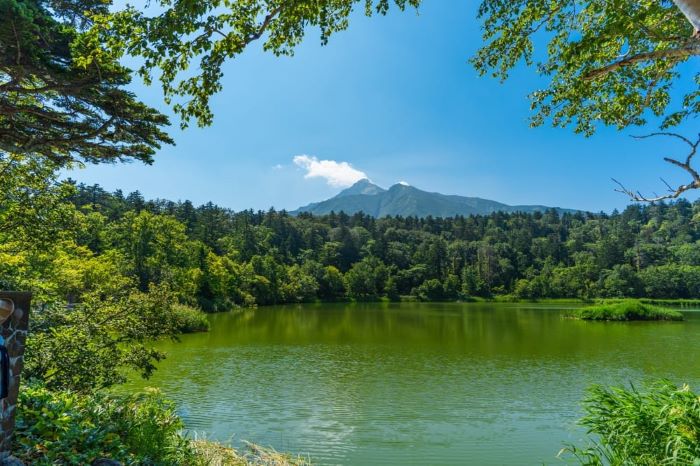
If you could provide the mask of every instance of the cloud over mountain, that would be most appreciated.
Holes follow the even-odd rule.
[[[307,155],[298,155],[293,158],[294,164],[306,170],[305,178],[324,178],[330,186],[337,187],[348,187],[362,179],[366,179],[367,175],[363,172],[354,168],[347,162],[342,161],[340,162],[332,160],[320,160],[316,157]]]

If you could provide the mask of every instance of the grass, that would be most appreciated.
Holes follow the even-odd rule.
[[[618,387],[608,388],[597,385],[590,389],[588,397],[584,402],[585,416],[579,423],[587,428],[590,436],[587,446],[567,446],[559,455],[572,456],[581,465],[637,465],[641,466],[672,465],[700,465],[700,397],[686,385],[678,387],[670,382],[664,381],[648,387],[645,391],[639,391],[634,387]]]
[[[691,308],[700,308],[700,299],[663,299],[643,298],[639,300],[643,303],[660,306],[670,307]]]
[[[684,319],[683,314],[675,310],[650,305],[637,300],[624,300],[624,301],[605,303],[585,307],[572,311],[571,316],[582,320],[603,321],[680,321]]]
[[[198,462],[203,466],[311,466],[310,462],[302,457],[277,452],[273,449],[269,448],[265,448],[255,444],[247,442],[247,452],[243,454],[232,448],[224,446],[218,443],[205,440],[193,440],[191,445]]]

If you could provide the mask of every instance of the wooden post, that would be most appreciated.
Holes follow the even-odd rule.
[[[11,312],[4,322],[0,323],[0,335],[3,341],[1,342],[7,349],[9,360],[9,372],[7,396],[0,401],[0,425],[1,429],[0,440],[0,464],[9,458],[11,451],[11,443],[15,425],[15,413],[18,396],[21,372],[23,367],[25,346],[28,328],[31,294],[20,292],[6,292],[0,291],[0,303],[6,312],[0,316],[6,315]]]

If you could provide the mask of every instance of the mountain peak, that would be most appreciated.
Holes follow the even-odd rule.
[[[378,218],[387,216],[444,217],[452,217],[458,215],[486,215],[496,212],[545,212],[549,207],[538,205],[508,205],[495,201],[474,197],[468,197],[427,192],[401,182],[393,185],[387,190],[376,185],[367,179],[361,179],[331,199],[301,207],[292,213],[308,212],[318,215],[323,215],[333,212],[344,212],[349,215],[359,212]],[[571,210],[557,208],[557,212],[575,212]]]
[[[397,183],[393,185],[389,188],[390,191],[401,190],[409,189],[409,188],[413,189],[417,189],[412,186],[406,182],[402,181]]]
[[[369,179],[363,178],[356,182],[348,188],[342,191],[334,197],[341,197],[353,195],[372,195],[379,194],[385,192],[385,190],[377,185],[373,184]]]

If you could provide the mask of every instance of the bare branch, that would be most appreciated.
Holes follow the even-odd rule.
[[[685,162],[669,157],[664,157],[664,161],[680,168],[690,174],[692,181],[674,188],[662,178],[660,179],[665,185],[667,189],[666,194],[660,195],[654,194],[653,198],[642,195],[639,191],[633,191],[627,188],[621,183],[615,179],[611,179],[620,187],[614,190],[630,197],[633,201],[640,202],[654,202],[671,199],[676,199],[689,190],[700,188],[700,174],[692,165],[692,161],[700,146],[700,134],[695,142],[680,134],[668,132],[658,132],[640,136],[632,136],[636,139],[644,139],[655,136],[663,136],[677,138],[689,146],[690,150],[685,158]]]

